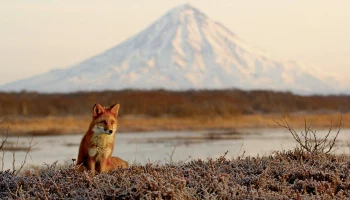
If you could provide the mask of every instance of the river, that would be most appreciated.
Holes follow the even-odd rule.
[[[216,158],[223,155],[228,151],[226,158],[234,158],[238,156],[260,156],[269,155],[274,151],[288,150],[292,149],[296,146],[296,142],[288,131],[283,129],[242,129],[231,132],[217,131],[180,131],[166,132],[162,131],[156,132],[144,132],[140,133],[136,132],[122,133],[118,133],[116,137],[113,156],[117,156],[131,163],[144,164],[148,162],[157,163],[176,162],[180,161],[185,162],[194,159],[199,159]],[[82,135],[60,135],[58,136],[42,136],[33,138],[33,148],[27,158],[26,167],[35,166],[43,166],[44,163],[50,164],[56,161],[60,164],[72,163],[72,159],[77,157],[79,145]],[[350,129],[343,129],[339,134],[336,145],[336,154],[348,154],[350,150],[348,143],[350,142]],[[18,142],[18,146],[23,147],[27,147],[30,137],[8,137],[8,143],[14,145]],[[12,162],[13,156],[12,151],[6,151],[4,159],[4,169],[12,168]],[[18,169],[25,156],[25,151],[15,151],[15,165]],[[317,131],[317,136],[321,138],[325,135],[327,131]],[[335,135],[336,131],[332,131],[330,139]]]

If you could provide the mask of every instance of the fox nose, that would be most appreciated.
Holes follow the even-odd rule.
[[[113,132],[113,130],[105,129],[103,129],[107,132],[106,133],[112,134]]]

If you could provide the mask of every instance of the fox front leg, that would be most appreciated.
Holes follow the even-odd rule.
[[[105,172],[109,169],[107,167],[108,163],[108,159],[104,159],[102,160],[101,160],[98,167],[97,166],[97,171],[100,173]]]
[[[87,169],[92,171],[93,174],[95,174],[95,167],[96,163],[94,159],[95,158],[90,158],[89,156],[87,164]]]

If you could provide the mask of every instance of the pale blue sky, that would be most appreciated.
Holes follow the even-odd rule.
[[[319,67],[322,71],[335,73],[345,79],[350,72],[350,0],[337,0],[333,1],[325,0],[238,0],[189,0],[185,1],[175,0],[149,0],[145,1],[137,0],[107,0],[103,1],[91,0],[0,0],[0,84],[24,78],[56,68],[68,67],[87,58],[102,52],[142,30],[173,7],[183,3],[190,3],[213,19],[224,25],[244,40],[259,48],[264,50],[274,57],[281,60],[295,60]]]

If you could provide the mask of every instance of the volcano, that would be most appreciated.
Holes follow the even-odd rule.
[[[219,23],[209,18],[205,14],[188,4],[185,4],[172,9],[144,30],[135,35],[118,45],[100,54],[85,60],[78,64],[65,69],[53,70],[43,74],[3,85],[0,90],[11,91],[18,91],[22,90],[44,92],[63,92],[113,90],[128,89],[160,89],[177,90],[200,89],[223,89],[236,88],[248,90],[257,89],[287,91],[306,94],[313,93],[331,93],[335,91],[333,87],[335,79],[316,72],[316,69],[294,62],[282,62],[275,59],[246,43],[235,34]]]

